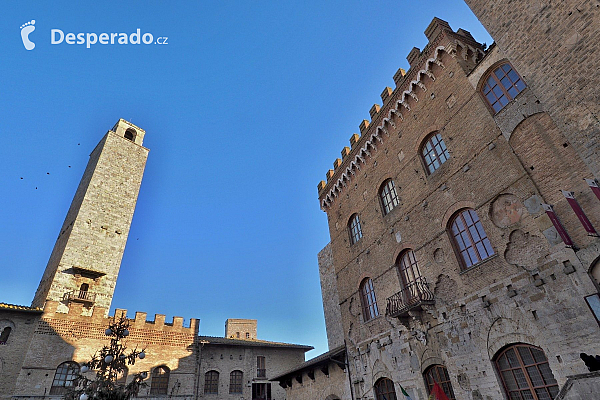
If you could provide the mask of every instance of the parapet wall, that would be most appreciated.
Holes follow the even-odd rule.
[[[127,309],[116,309],[114,315],[105,317],[106,309],[99,307],[95,307],[91,316],[82,315],[83,305],[75,303],[71,305],[68,313],[56,313],[58,302],[48,301],[45,306],[44,313],[35,333],[45,335],[57,335],[66,339],[70,337],[97,339],[105,339],[105,329],[116,319],[127,316]],[[165,321],[165,315],[156,313],[153,321],[146,320],[148,313],[140,312],[135,312],[135,318],[130,319],[130,335],[127,340],[143,343],[178,346],[188,345],[197,338],[199,329],[199,319],[191,318],[188,326],[183,326],[184,318],[175,316],[170,323]]]

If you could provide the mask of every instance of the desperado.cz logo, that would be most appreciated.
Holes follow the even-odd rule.
[[[68,45],[85,45],[87,49],[96,44],[105,45],[126,45],[130,44],[137,45],[143,44],[148,45],[154,44],[159,45],[168,45],[168,37],[162,36],[155,38],[152,33],[144,33],[138,28],[135,32],[129,33],[117,33],[113,32],[109,33],[104,32],[99,34],[92,32],[66,33],[60,29],[51,29],[50,34],[50,41],[51,45],[67,44]],[[20,26],[23,44],[26,50],[33,50],[35,45],[28,36],[35,30],[35,19]]]

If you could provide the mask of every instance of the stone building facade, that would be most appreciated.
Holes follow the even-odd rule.
[[[143,147],[144,130],[122,119],[104,137],[91,154],[89,162],[66,217],[31,307],[19,306],[0,303],[0,399],[59,399],[72,384],[72,380],[86,362],[109,341],[104,333],[110,323],[127,315],[127,309],[117,309],[112,317],[108,314],[149,150]],[[122,379],[126,381],[139,372],[148,371],[147,385],[139,393],[139,398],[156,399],[168,397],[193,400],[205,397],[216,400],[225,399],[282,400],[284,392],[280,387],[270,390],[269,378],[303,361],[305,352],[313,347],[257,340],[257,320],[227,319],[225,338],[199,336],[199,320],[191,317],[185,326],[183,317],[174,317],[170,323],[166,321],[165,315],[157,314],[149,321],[145,312],[137,312],[130,320],[130,333],[126,341],[127,348],[145,349],[146,357],[137,361]],[[206,372],[222,373],[222,380],[216,380],[217,390],[206,383]],[[235,382],[225,380],[231,376],[236,378]]]
[[[583,91],[578,105],[558,118],[554,94],[529,84],[550,85],[537,69],[519,68],[501,45],[493,45],[487,50],[462,28],[454,32],[446,22],[435,18],[425,31],[429,42],[423,50],[415,48],[408,54],[409,71],[399,70],[394,77],[396,89],[384,88],[381,104],[370,108],[371,121],[364,120],[326,177],[318,186],[320,206],[327,213],[331,242],[319,255],[328,337],[335,343],[345,342],[352,399],[388,399],[401,395],[401,387],[414,399],[425,399],[437,383],[451,399],[576,398],[574,386],[600,391],[598,375],[589,375],[579,356],[582,352],[600,355],[598,277],[600,249],[600,195],[597,188],[597,151],[590,152],[598,142],[597,120],[590,102],[597,94],[596,85]],[[565,114],[578,111],[578,107],[590,108],[579,115],[590,124],[581,124],[579,134],[567,129]],[[483,18],[493,19],[492,5],[505,4],[494,13],[513,7],[502,1],[483,2],[467,1],[485,10]],[[532,51],[520,61],[533,63],[538,54]],[[586,21],[598,11],[589,11],[588,1]],[[526,47],[525,36],[521,30],[520,42]]]

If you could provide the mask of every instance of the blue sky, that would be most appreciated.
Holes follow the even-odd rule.
[[[359,125],[386,86],[394,87],[393,76],[399,67],[408,69],[406,57],[413,46],[423,48],[427,43],[423,32],[434,16],[447,20],[454,29],[465,28],[478,40],[490,44],[491,39],[463,1],[200,1],[63,2],[13,1],[2,3],[0,15],[0,183],[1,259],[0,302],[30,304],[92,148],[120,117],[147,130],[144,145],[151,150],[112,306],[150,314],[201,318],[201,334],[223,336],[226,318],[258,318],[259,338],[312,345],[311,358],[327,348],[316,255],[329,241],[326,215],[319,208],[316,187]],[[49,43],[51,28],[73,33],[134,32],[139,29],[156,37],[168,37],[167,45],[74,45]],[[36,48],[28,52],[21,43],[20,26],[34,18],[36,29],[29,35]]]

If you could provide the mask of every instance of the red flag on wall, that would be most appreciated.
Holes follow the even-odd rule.
[[[437,382],[434,382],[434,385],[432,389],[432,394],[436,400],[449,400],[449,399]]]
[[[573,210],[582,224],[587,233],[594,236],[598,236],[598,234],[585,214],[583,210],[576,200],[574,196],[574,192],[572,192],[561,190],[562,193],[565,197]]]
[[[568,246],[573,246],[573,242],[559,220],[554,211],[551,205],[547,204],[541,204],[544,210],[550,219],[554,226],[564,243]]]
[[[594,179],[585,179],[588,184],[598,199],[600,200],[600,188],[598,182]]]

